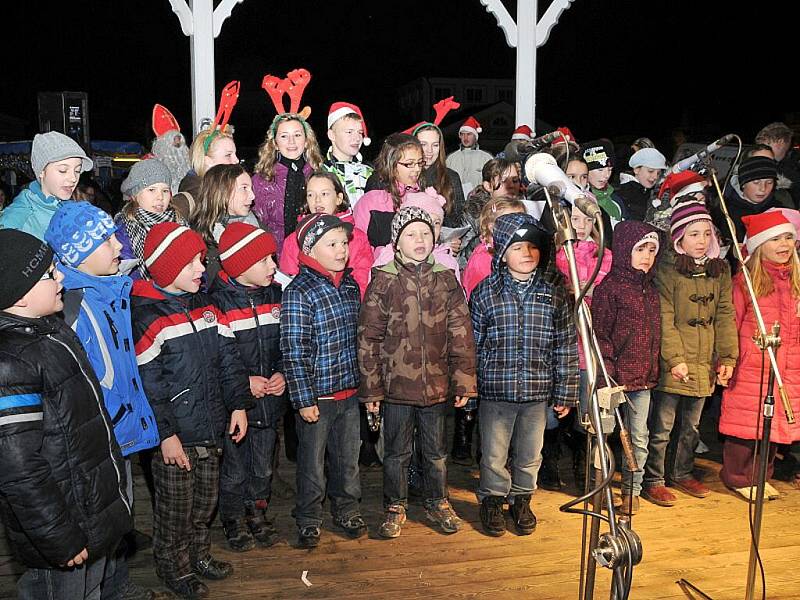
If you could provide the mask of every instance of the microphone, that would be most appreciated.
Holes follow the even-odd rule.
[[[679,173],[688,169],[698,162],[704,159],[709,155],[715,152],[721,147],[729,143],[734,140],[736,134],[728,134],[713,142],[700,151],[676,163],[670,170],[670,174]]]
[[[528,179],[544,187],[548,187],[548,192],[553,186],[553,191],[558,191],[557,196],[565,199],[586,215],[593,218],[600,218],[601,210],[597,203],[587,198],[577,185],[572,182],[558,166],[554,157],[545,153],[540,153],[532,156],[525,162],[525,173]]]

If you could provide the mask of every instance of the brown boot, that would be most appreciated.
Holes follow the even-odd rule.
[[[668,489],[664,486],[654,486],[647,488],[643,488],[641,493],[642,497],[657,505],[667,507],[674,506],[677,501],[677,497]]]

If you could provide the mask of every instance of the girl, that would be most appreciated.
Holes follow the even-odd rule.
[[[667,168],[666,160],[663,154],[654,148],[644,148],[631,155],[628,165],[633,169],[633,178],[619,186],[614,193],[614,198],[622,207],[626,219],[644,221],[646,213],[651,204],[655,186],[662,174]]]
[[[781,345],[776,352],[777,362],[795,414],[800,414],[800,380],[798,376],[800,327],[800,261],[795,250],[796,230],[780,211],[743,217],[747,233],[747,249],[750,257],[744,265],[749,271],[762,315],[768,328],[775,322],[780,323]],[[763,367],[763,355],[753,341],[753,336],[758,333],[752,305],[741,272],[734,277],[733,296],[739,340],[740,353],[735,375],[723,395],[719,430],[726,436],[723,446],[723,466],[719,477],[728,488],[741,490],[746,499],[754,498],[754,487],[755,442],[763,432],[761,421],[761,400],[766,392],[767,367]],[[775,390],[776,404],[771,432],[767,476],[772,478],[777,444],[789,444],[800,439],[800,427],[788,424]]]
[[[211,127],[198,133],[190,147],[192,168],[179,184],[179,191],[189,193],[194,200],[198,196],[202,178],[210,168],[219,164],[239,164],[236,146],[232,136],[232,127],[221,130]]]
[[[432,187],[445,198],[443,226],[448,227],[459,227],[462,223],[465,202],[463,186],[458,173],[446,166],[446,156],[442,133],[438,126],[431,123],[425,123],[414,130],[413,134],[419,141],[422,147],[425,166],[420,178],[422,188]],[[453,253],[459,253],[461,239],[453,241]]]
[[[588,191],[588,179],[589,169],[585,160],[579,156],[574,156],[568,160],[565,170],[565,173],[569,179],[579,187],[584,192]]]
[[[281,248],[285,237],[294,231],[306,201],[305,188],[306,178],[322,164],[322,158],[314,132],[303,117],[295,113],[281,113],[275,117],[267,132],[266,139],[259,149],[259,155],[253,178],[253,187],[255,195],[254,211],[258,218],[268,226],[275,236],[279,248]]]
[[[661,372],[649,420],[650,437],[641,496],[660,506],[673,506],[678,499],[665,485],[668,476],[670,485],[690,495],[701,498],[709,494],[710,490],[693,476],[694,453],[699,437],[698,428],[705,398],[712,393],[715,381],[725,386],[732,374],[738,354],[734,309],[732,305],[730,270],[726,261],[720,259],[719,243],[704,203],[693,200],[687,200],[675,206],[671,216],[670,232],[675,254],[660,261],[655,281],[660,297],[662,334],[661,343]],[[667,448],[678,412],[680,422],[673,453],[674,465],[666,465]]]
[[[337,175],[327,171],[316,171],[306,181],[306,204],[300,217],[318,213],[335,215],[342,221],[353,225],[353,213],[349,206],[349,199]],[[352,269],[352,275],[358,284],[363,299],[369,281],[373,255],[365,233],[354,226],[349,242],[349,256],[347,266]],[[292,232],[284,241],[279,263],[280,272],[293,276],[299,273],[299,265],[300,249],[298,245],[296,232]]]

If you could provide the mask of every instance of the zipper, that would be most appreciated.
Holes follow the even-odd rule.
[[[103,311],[111,332],[113,341],[116,349],[119,349],[118,331],[110,315],[105,311]]]
[[[260,376],[265,377],[264,372],[264,361],[263,348],[259,316],[254,302],[251,295],[247,293],[247,297],[252,311],[256,326],[255,329],[258,345],[258,355],[259,359],[258,370]]]

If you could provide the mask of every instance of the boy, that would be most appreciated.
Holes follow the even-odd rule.
[[[446,476],[445,424],[448,398],[455,395],[455,406],[461,409],[476,392],[474,340],[465,298],[454,272],[433,260],[434,224],[429,213],[415,205],[399,210],[392,222],[392,239],[396,253],[393,261],[374,270],[359,320],[359,361],[361,373],[360,399],[371,413],[378,413],[383,403],[384,441],[384,495],[385,517],[378,533],[385,538],[397,538],[405,521],[408,498],[408,474],[415,424],[418,430],[425,485],[425,507],[428,518],[449,534],[459,531],[463,523],[449,503]]]
[[[222,436],[227,435],[239,443],[247,432],[246,410],[252,403],[247,375],[227,320],[200,290],[206,246],[199,235],[186,227],[171,222],[153,225],[144,243],[144,261],[153,280],[139,280],[133,285],[132,312],[136,356],[145,391],[155,412],[161,443],[151,459],[155,491],[153,552],[157,573],[171,591],[184,598],[204,597],[210,590],[197,578],[222,579],[233,573],[231,564],[211,558],[209,524],[217,504]]]
[[[367,134],[366,126],[360,108],[354,104],[343,102],[336,102],[331,105],[328,115],[328,139],[332,142],[322,165],[322,169],[336,174],[344,187],[352,209],[364,193],[367,181],[374,171],[373,167],[362,162],[360,151],[362,144],[368,146],[371,141]]]
[[[540,465],[548,403],[562,419],[578,403],[579,369],[576,332],[566,289],[548,280],[545,275],[552,239],[531,215],[515,213],[500,216],[494,224],[492,274],[480,283],[471,296],[471,312],[478,356],[479,416],[482,450],[478,495],[481,522],[487,535],[500,536],[506,532],[503,504],[508,498],[511,515],[519,535],[530,535],[536,527],[536,519],[530,507]],[[511,471],[505,468],[510,453],[512,457]]]
[[[31,151],[31,165],[36,178],[26,189],[22,190],[10,205],[0,214],[0,228],[17,229],[43,239],[49,222],[62,201],[70,199],[79,181],[81,173],[92,170],[93,164],[84,151],[74,140],[56,131],[34,136]]]
[[[111,417],[115,436],[125,460],[128,500],[133,505],[133,487],[130,457],[137,452],[158,446],[159,438],[155,417],[144,392],[137,366],[131,327],[130,294],[133,280],[119,273],[119,254],[121,247],[115,236],[116,226],[108,214],[87,202],[62,202],[53,217],[45,234],[45,239],[54,251],[59,261],[59,269],[64,275],[64,316],[67,323],[76,333],[100,382],[105,407]],[[129,580],[124,548],[122,543],[113,565],[117,570],[114,580],[119,593],[134,598],[149,597]]]
[[[601,139],[586,143],[582,148],[582,156],[588,167],[589,171],[588,176],[589,190],[595,197],[603,212],[603,221],[607,246],[611,247],[613,228],[625,217],[623,207],[613,198],[614,188],[610,181],[612,176],[614,163],[614,153],[613,146],[609,140]]]
[[[359,405],[357,395],[359,380],[356,333],[360,298],[359,288],[346,267],[348,258],[348,237],[354,226],[332,215],[317,213],[306,218],[298,225],[297,238],[300,249],[300,272],[284,291],[281,315],[281,349],[291,404],[298,413],[296,417],[299,444],[297,458],[297,491],[294,511],[301,549],[319,546],[323,502],[326,490],[326,461],[327,465],[327,487],[334,522],[352,539],[366,535],[367,530],[359,505],[361,493],[358,462],[360,439]]]
[[[24,600],[39,600],[43,598],[99,598],[108,560],[121,538],[132,526],[129,502],[125,494],[126,479],[122,456],[112,432],[111,420],[103,405],[101,388],[81,344],[63,320],[53,316],[64,307],[60,296],[62,276],[52,264],[53,254],[47,244],[33,236],[17,230],[1,230],[0,235],[0,383],[0,509],[9,542],[19,562],[28,567],[17,583],[18,597]]]
[[[270,233],[246,223],[234,222],[226,227],[219,240],[221,270],[211,285],[210,294],[215,304],[224,314],[234,334],[242,359],[249,374],[250,392],[256,398],[255,407],[248,411],[248,435],[242,443],[236,444],[226,438],[220,480],[220,513],[224,532],[230,548],[235,551],[246,551],[253,548],[256,542],[263,547],[269,547],[277,541],[277,531],[266,515],[271,493],[272,470],[275,456],[278,425],[286,411],[285,386],[280,349],[281,286],[274,282],[276,242]]]

